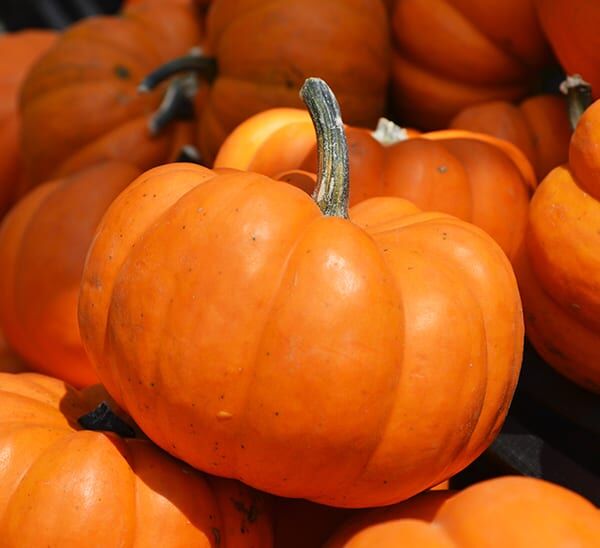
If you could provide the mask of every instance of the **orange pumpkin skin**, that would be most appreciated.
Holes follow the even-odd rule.
[[[0,219],[19,194],[19,187],[21,176],[20,137],[20,128],[21,124],[18,112],[18,103],[19,91],[28,71],[33,63],[54,43],[56,36],[55,32],[44,30],[25,30],[20,32],[8,33],[0,35],[0,57],[4,60],[0,67],[0,149],[2,153],[0,157]]]
[[[392,73],[393,94],[392,99],[397,114],[402,122],[424,129],[437,129],[445,127],[457,112],[469,105],[497,99],[512,101],[524,96],[531,84],[531,75],[547,60],[547,49],[535,12],[533,0],[490,0],[483,2],[476,0],[396,0],[393,11],[392,23],[395,45]]]
[[[155,443],[200,469],[235,478],[271,493],[345,507],[374,506],[404,499],[449,477],[475,458],[490,443],[502,424],[519,373],[523,332],[520,302],[512,269],[501,249],[481,229],[444,214],[422,213],[405,199],[381,198],[359,204],[349,212],[354,222],[323,215],[310,197],[299,189],[257,174],[229,170],[221,175],[199,166],[180,164],[155,168],[139,178],[114,201],[100,225],[86,263],[79,303],[81,337],[104,385]]]
[[[220,146],[231,131],[248,117],[272,107],[298,107],[302,105],[297,92],[305,78],[316,75],[326,80],[337,94],[346,122],[358,125],[373,125],[384,110],[390,70],[390,43],[388,18],[382,2],[369,0],[277,0],[266,3],[262,0],[221,0],[212,4],[208,15],[206,52],[217,58],[219,75],[212,85],[208,97],[200,96],[197,110],[202,112],[199,124],[198,146],[210,166]]]
[[[77,386],[85,386],[97,382],[97,377],[81,344],[77,322],[77,300],[86,254],[97,225],[109,204],[140,172],[136,167],[120,162],[106,162],[85,169],[68,177],[41,185],[26,196],[9,212],[0,228],[0,325],[10,345],[36,370],[62,379]]]
[[[550,548],[564,546],[596,547],[600,533],[600,512],[593,504],[579,495],[560,486],[539,479],[508,476],[485,481],[471,486],[460,492],[428,492],[395,506],[371,511],[351,520],[326,544],[324,548],[395,548],[399,546],[416,546],[430,548],[492,548],[544,546]]]
[[[580,74],[585,80],[591,84],[594,98],[600,97],[600,36],[597,29],[600,25],[600,5],[594,0],[535,0],[536,7],[540,22],[554,52],[563,68],[570,74]]]
[[[600,159],[597,143],[600,139],[600,102],[596,101],[582,116],[573,135],[569,151],[569,165],[555,168],[541,183],[531,202],[527,234],[515,266],[523,299],[528,337],[543,359],[560,372],[582,386],[596,392],[600,392]]]
[[[460,129],[489,134],[509,141],[521,149],[534,167],[538,180],[543,179],[551,169],[566,162],[568,158],[568,148],[572,131],[568,119],[565,99],[554,95],[537,95],[522,101],[518,106],[504,101],[496,101],[469,106],[457,114],[449,124],[449,128]]]
[[[389,145],[381,144],[367,129],[347,127],[346,131],[350,153],[350,205],[378,196],[396,196],[410,200],[421,209],[448,213],[475,224],[490,234],[512,260],[524,236],[530,194],[536,185],[535,174],[523,153],[509,143],[473,132],[451,130],[427,133]],[[314,132],[308,112],[297,109],[272,109],[249,119],[236,128],[224,143],[215,161],[215,167],[230,167],[254,171],[279,178],[282,173],[295,168],[316,172],[317,156]]]
[[[14,374],[0,373],[0,445],[3,457],[0,467],[0,537],[5,548],[28,546],[59,546],[67,548],[86,546],[146,546],[185,547],[248,547],[259,548],[271,546],[271,525],[259,494],[236,482],[204,476],[172,458],[145,439],[126,439],[110,433],[83,430],[76,421],[108,396],[98,387],[80,392],[56,379],[33,373]],[[255,509],[250,519],[243,514],[249,508]]]
[[[189,122],[174,123],[155,137],[150,135],[147,123],[163,98],[164,87],[146,95],[138,93],[137,86],[146,74],[172,57],[186,52],[201,40],[201,28],[191,7],[150,3],[130,8],[120,15],[88,18],[70,27],[40,61],[33,66],[23,85],[21,100],[23,127],[22,140],[27,181],[30,186],[80,169],[106,159],[126,161],[144,169],[175,159],[179,153],[182,142],[193,142],[193,125]]]

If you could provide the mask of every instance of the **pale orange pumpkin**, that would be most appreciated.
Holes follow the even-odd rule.
[[[135,430],[106,407],[106,401],[114,407],[105,391],[98,386],[80,392],[56,379],[33,373],[12,374],[0,373],[0,531],[2,548],[43,547],[79,548],[83,546],[129,547],[144,546],[211,548],[269,548],[272,544],[270,517],[262,495],[236,482],[202,475],[184,464],[173,459],[146,439],[123,437],[135,434]],[[87,415],[102,403],[94,415]]]
[[[325,544],[325,548],[396,548],[400,546],[426,548],[524,548],[539,547],[550,548],[568,546],[595,547],[600,537],[600,512],[592,503],[568,489],[539,479],[524,477],[502,477],[475,484],[460,492],[427,492],[395,506],[375,510],[352,518]]]
[[[303,89],[316,123],[323,154],[316,200],[294,187],[258,174],[231,170],[220,173],[192,164],[166,165],[143,174],[114,201],[104,217],[88,256],[79,300],[79,324],[84,344],[105,386],[154,442],[200,469],[235,478],[268,492],[346,507],[374,506],[404,499],[445,479],[467,465],[489,445],[501,427],[518,377],[522,352],[523,330],[520,301],[511,265],[498,245],[479,228],[445,214],[420,212],[416,206],[400,198],[379,198],[360,203],[348,211],[347,149],[335,100],[321,80],[309,79]]]
[[[84,386],[97,382],[97,377],[81,344],[77,322],[77,300],[86,254],[97,225],[109,204],[125,187],[139,175],[140,170],[124,162],[103,162],[65,178],[42,184],[27,195],[8,213],[0,227],[0,325],[14,351],[38,371],[58,377],[77,386]]]

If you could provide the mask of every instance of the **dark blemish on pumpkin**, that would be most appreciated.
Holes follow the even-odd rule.
[[[270,356],[271,355],[270,352],[267,351],[266,354],[266,356]]]
[[[129,69],[128,68],[124,66],[119,64],[114,67],[114,72],[117,77],[121,79],[128,79],[131,77],[131,73]]]
[[[385,248],[384,247],[383,252],[389,252],[389,249],[387,248]]]
[[[387,485],[388,483],[388,481],[387,480],[383,480],[383,484]]]
[[[438,166],[437,169],[439,173],[444,174],[447,172],[448,172],[448,167],[444,165],[440,165],[442,166]]]
[[[146,196],[147,198],[147,193],[145,193],[141,196],[145,198]]]
[[[193,271],[192,267],[189,267],[188,270],[188,272],[192,272]]]
[[[182,225],[182,230],[185,230],[186,229],[186,225]]]
[[[412,270],[416,267],[412,266],[409,266],[408,265],[407,270]]]
[[[212,530],[211,530],[215,541],[215,545],[218,546],[220,546],[221,541],[221,537],[220,530],[216,528],[212,528]],[[212,516],[210,516],[210,519],[212,519]]]
[[[256,236],[252,235],[254,236],[251,236],[251,239],[254,241],[256,241]]]
[[[442,232],[442,239],[445,240],[446,240],[448,236],[446,232]]]
[[[224,400],[224,394],[221,394],[219,397],[220,400]]]
[[[157,194],[153,194],[153,198],[156,198],[157,196]]]
[[[153,382],[151,382],[150,385],[151,388],[154,388],[155,387],[155,383]]]
[[[232,498],[231,500],[235,509],[244,515],[245,519],[247,519],[249,523],[254,523],[258,518],[259,514],[259,510],[257,502],[257,498],[253,497],[250,507],[246,507],[244,503],[241,501],[236,500]]]
[[[279,416],[279,412],[277,411],[275,412],[274,413],[275,416]]]
[[[240,444],[241,449],[245,449],[245,445],[244,444]]]
[[[109,261],[112,260],[113,256],[112,258],[112,255],[109,255],[108,258]]]

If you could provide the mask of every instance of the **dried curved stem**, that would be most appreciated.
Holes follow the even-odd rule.
[[[336,98],[329,86],[322,80],[318,78],[308,78],[301,88],[300,95],[307,107],[312,119],[316,131],[318,155],[318,169],[317,182],[313,196],[324,215],[348,218],[349,188],[349,167],[348,148],[339,106]]]
[[[139,92],[148,92],[152,90],[169,78],[177,74],[184,72],[192,72],[200,76],[207,81],[213,81],[217,74],[217,62],[215,58],[204,56],[201,50],[197,49],[185,56],[173,60],[166,63],[145,77],[138,87]]]

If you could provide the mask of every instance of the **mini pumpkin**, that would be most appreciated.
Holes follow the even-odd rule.
[[[0,148],[1,152],[0,157],[0,218],[20,194],[21,171],[20,134],[21,121],[18,111],[18,99],[22,83],[32,64],[54,43],[56,36],[55,32],[43,30],[24,30],[17,32],[0,34],[0,58],[4,59],[0,67]]]
[[[553,168],[566,162],[568,158],[568,149],[571,133],[566,103],[560,96],[547,94],[529,97],[517,105],[504,101],[493,101],[469,106],[459,112],[450,122],[449,128],[460,129],[489,134],[509,141],[521,149],[534,167],[537,177],[540,181]]]
[[[204,476],[172,458],[145,439],[126,437],[136,434],[133,429],[107,406],[108,395],[99,386],[81,392],[56,379],[33,373],[12,374],[0,373],[0,451],[3,457],[0,463],[0,536],[4,548],[55,546],[74,548],[85,546],[149,546],[210,548],[214,547],[267,548],[272,545],[270,520],[261,495],[236,482]]]
[[[525,477],[501,477],[475,484],[460,492],[428,492],[395,506],[375,510],[351,519],[325,544],[325,548],[394,548],[402,546],[437,548],[529,548],[535,546],[554,547],[569,546],[594,547],[600,537],[600,512],[592,503],[570,490],[543,480]]]
[[[35,370],[55,376],[78,386],[88,385],[97,382],[97,377],[81,344],[77,322],[77,302],[80,282],[86,255],[97,225],[109,204],[122,190],[140,174],[138,168],[122,162],[104,162],[62,179],[46,183],[33,190],[11,210],[0,227],[0,325],[11,345]]]
[[[535,174],[524,154],[510,143],[489,136],[468,131],[450,130],[420,134],[412,130],[406,131],[387,121],[381,121],[375,133],[363,128],[350,127],[346,129],[350,153],[350,205],[375,196],[395,196],[408,199],[421,209],[448,213],[481,227],[496,240],[512,260],[524,235],[530,194],[536,186]],[[230,167],[255,171],[290,182],[312,192],[312,182],[304,176],[289,178],[288,170],[297,168],[313,173],[317,171],[317,152],[314,135],[307,112],[293,109],[273,109],[250,118],[233,131],[222,146],[215,161],[215,167]]]
[[[600,393],[600,156],[598,149],[600,134],[600,101],[596,101],[583,114],[574,132],[569,149],[569,164],[552,170],[538,188],[531,202],[527,233],[515,264],[524,305],[527,336],[543,359],[561,373],[586,388]]]
[[[105,386],[154,442],[199,469],[234,478],[275,494],[346,507],[359,507],[393,503],[440,482],[468,464],[488,446],[501,427],[517,381],[522,354],[523,332],[520,301],[512,268],[499,246],[479,228],[442,213],[423,213],[410,202],[395,197],[364,201],[348,211],[348,157],[339,110],[329,88],[319,79],[308,79],[302,91],[315,120],[322,157],[315,200],[295,187],[258,174],[229,169],[219,173],[193,164],[165,165],[143,174],[115,200],[102,220],[87,259],[79,301],[79,324],[84,344]]]
[[[117,16],[102,16],[87,18],[69,27],[51,49],[32,68],[23,85],[20,105],[23,125],[22,142],[27,181],[30,186],[73,172],[102,160],[111,159],[125,161],[146,169],[176,158],[183,144],[192,142],[192,123],[184,121],[171,124],[156,136],[150,132],[149,125],[156,122],[156,112],[163,100],[169,101],[177,88],[166,98],[164,86],[150,94],[138,94],[137,87],[143,76],[173,56],[182,54],[201,41],[201,27],[192,8],[181,4],[166,5],[152,2],[129,8]]]
[[[348,121],[358,125],[373,125],[384,110],[390,73],[390,43],[388,18],[381,0],[277,0],[266,3],[262,0],[220,0],[211,5],[207,20],[207,38],[202,52],[173,62],[146,79],[143,88],[151,88],[174,71],[189,70],[200,72],[201,77],[213,80],[209,91],[197,95],[196,110],[199,114],[198,146],[207,165],[211,165],[220,146],[230,132],[246,118],[271,107],[301,107],[297,91],[306,77],[317,75],[327,80],[338,95]]]
[[[547,46],[537,19],[533,0],[489,0],[485,2],[466,0],[396,0],[393,6],[392,25],[395,46],[392,73],[392,99],[396,113],[403,122],[424,129],[438,129],[446,127],[453,116],[466,106],[492,100],[516,100],[526,95],[539,68],[544,65],[548,57]]]

